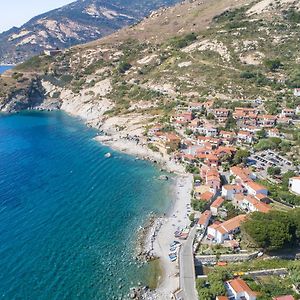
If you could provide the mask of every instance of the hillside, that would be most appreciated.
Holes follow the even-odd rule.
[[[121,30],[113,35],[85,45],[72,48],[55,57],[36,57],[17,67],[15,73],[7,74],[1,78],[1,111],[13,111],[38,106],[45,103],[60,107],[69,112],[83,117],[99,125],[109,119],[109,125],[125,120],[121,127],[127,128],[129,118],[143,128],[151,121],[167,120],[177,107],[186,107],[189,102],[212,98],[227,106],[234,101],[260,98],[265,102],[266,113],[276,114],[281,106],[294,107],[299,104],[299,98],[293,96],[293,89],[300,85],[300,58],[299,27],[300,21],[299,2],[291,0],[265,0],[261,1],[241,0],[207,0],[205,1],[186,1],[173,7],[155,12],[138,24]]]
[[[63,49],[77,44],[81,44],[98,39],[115,31],[123,27],[137,22],[154,10],[162,6],[171,5],[177,2],[176,0],[160,0],[150,1],[142,0],[138,1],[128,0],[115,0],[111,1],[103,0],[86,0],[82,1],[78,1],[35,17],[19,28],[14,27],[7,31],[0,34],[0,64],[9,64],[19,63],[35,55],[39,54],[45,49],[58,48]]]

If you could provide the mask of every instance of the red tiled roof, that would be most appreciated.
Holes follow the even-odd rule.
[[[212,215],[210,211],[208,210],[207,210],[203,213],[202,213],[199,219],[198,223],[199,225],[203,225],[207,223],[211,216]]]
[[[213,196],[213,193],[212,193],[208,191],[206,192],[204,192],[204,193],[200,195],[200,199],[204,201],[210,201]]]
[[[218,197],[211,205],[211,207],[218,208],[222,205],[225,200],[224,198],[220,197]]]
[[[252,291],[250,287],[249,287],[245,281],[240,278],[236,278],[236,279],[231,280],[227,282],[232,288],[236,293],[247,292],[247,293],[252,295],[256,295],[256,293]]]
[[[248,183],[247,181],[247,186],[254,190],[255,191],[263,190],[267,190],[268,189],[264,186],[260,184],[253,181],[249,181]]]

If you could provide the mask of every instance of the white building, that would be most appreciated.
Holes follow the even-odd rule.
[[[256,300],[256,297],[257,293],[251,290],[251,289],[247,284],[245,281],[240,278],[235,278],[237,279],[230,280],[226,282],[226,288],[228,292],[229,296],[229,299],[242,300]]]
[[[217,242],[215,243],[221,244],[226,240],[232,240],[234,234],[239,232],[241,223],[245,220],[246,216],[247,215],[239,215],[235,217],[224,222],[220,224],[215,223],[208,227],[207,233],[207,237],[213,240]]]
[[[239,194],[243,193],[243,187],[240,185],[225,185],[223,186],[222,187],[222,197],[223,197],[227,200],[233,200],[235,194]]]
[[[244,183],[244,186],[247,190],[248,194],[252,195],[254,196],[258,194],[262,194],[267,196],[268,195],[268,191],[267,188],[262,185],[257,183],[253,181],[249,181],[249,182]]]
[[[300,176],[296,177],[293,177],[289,179],[289,189],[294,193],[300,195]]]

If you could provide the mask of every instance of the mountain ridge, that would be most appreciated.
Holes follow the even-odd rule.
[[[87,42],[98,39],[115,31],[121,28],[135,23],[147,15],[152,11],[160,7],[175,4],[179,0],[160,0],[150,1],[115,0],[111,1],[101,0],[83,0],[73,2],[69,4],[34,17],[20,27],[14,27],[0,34],[0,64],[14,64],[19,63],[35,55],[40,54],[43,50],[57,47],[63,49],[78,44]]]
[[[299,25],[300,20],[299,3],[291,0],[271,1],[233,0],[207,0],[203,1],[186,1],[169,8],[158,10],[137,24],[123,29],[111,35],[84,45],[75,46],[54,57],[42,56],[29,60],[1,78],[0,83],[2,90],[0,97],[0,106],[2,111],[15,111],[39,106],[46,101],[56,102],[56,106],[87,119],[99,119],[120,116],[133,112],[143,115],[144,121],[148,118],[153,119],[169,118],[178,105],[187,105],[191,101],[203,101],[208,98],[213,98],[227,105],[236,101],[259,98],[266,102],[268,113],[274,113],[283,106],[293,107],[298,104],[299,98],[293,96],[293,88],[300,86]],[[36,86],[39,92],[32,102],[28,96]]]

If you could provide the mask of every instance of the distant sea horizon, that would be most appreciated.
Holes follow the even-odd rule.
[[[1,299],[59,300],[66,299],[87,299],[91,300],[126,299],[130,286],[135,286],[140,282],[146,284],[149,276],[149,266],[138,264],[134,258],[135,243],[138,229],[145,221],[150,212],[161,214],[170,208],[170,183],[159,180],[160,170],[147,161],[138,161],[133,157],[113,151],[92,139],[98,134],[96,130],[89,128],[79,119],[71,117],[62,112],[25,112],[18,114],[0,116],[0,266],[0,291]],[[112,158],[104,158],[107,152],[112,152]]]

